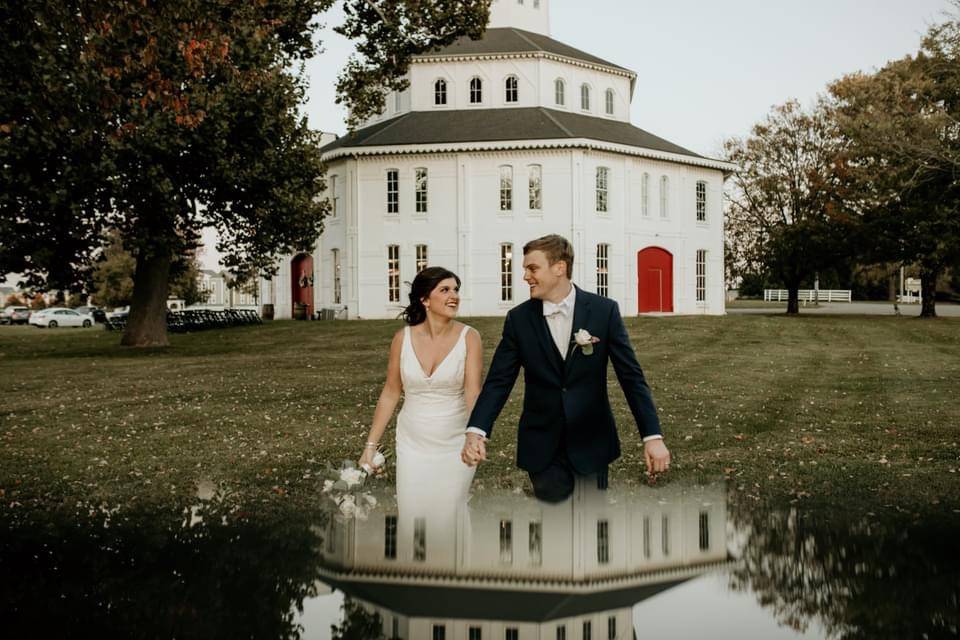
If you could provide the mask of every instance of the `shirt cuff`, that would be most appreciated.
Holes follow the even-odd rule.
[[[651,440],[659,439],[663,440],[663,436],[659,434],[655,434],[649,436],[643,437],[642,441],[645,443]]]
[[[481,429],[476,427],[469,427],[466,429],[466,433],[472,433],[477,434],[482,436],[486,439],[488,439],[487,433]]]

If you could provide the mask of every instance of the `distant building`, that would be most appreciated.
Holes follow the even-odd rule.
[[[233,282],[228,272],[203,269],[200,273],[200,286],[209,293],[204,302],[193,305],[189,308],[205,308],[218,309],[237,308],[258,309],[258,300],[255,294],[231,286]]]
[[[616,299],[624,316],[648,313],[725,314],[722,195],[724,181],[733,167],[728,163],[702,156],[632,125],[629,110],[634,98],[653,100],[657,89],[636,72],[550,38],[549,0],[494,0],[488,30],[480,40],[463,39],[443,49],[414,57],[408,75],[409,89],[387,95],[385,111],[353,132],[321,147],[328,168],[326,196],[333,211],[314,250],[279,260],[277,278],[261,282],[262,300],[275,305],[276,317],[291,317],[295,303],[306,304],[311,313],[320,308],[346,309],[349,318],[394,318],[407,302],[408,284],[424,266],[446,266],[462,278],[461,312],[465,315],[500,315],[529,297],[522,275],[522,247],[530,240],[552,232],[572,241],[575,252],[573,281],[585,290]]]

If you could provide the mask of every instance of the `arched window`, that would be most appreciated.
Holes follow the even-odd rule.
[[[605,93],[605,111],[607,115],[614,115],[614,94],[613,90],[608,88]]]
[[[581,109],[586,111],[590,111],[590,88],[588,84],[585,83],[581,85]]]
[[[470,98],[469,100],[471,104],[480,104],[482,101],[482,80],[478,77],[473,77],[470,82]]]
[[[435,105],[447,105],[447,83],[443,78],[436,80],[434,87],[434,93],[435,91],[434,99]]]
[[[505,101],[509,103],[514,103],[518,102],[518,80],[516,76],[512,75],[506,78],[505,83]]]
[[[565,106],[565,81],[561,78],[557,78],[555,81],[555,104],[558,106]]]

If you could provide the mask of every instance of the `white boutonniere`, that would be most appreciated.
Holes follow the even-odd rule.
[[[593,354],[593,345],[599,342],[599,338],[593,336],[585,329],[579,329],[574,335],[574,339],[576,343],[581,349],[582,353],[587,356]]]

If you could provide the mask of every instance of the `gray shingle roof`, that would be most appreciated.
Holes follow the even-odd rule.
[[[347,594],[409,617],[422,617],[446,619],[467,619],[538,623],[630,607],[685,582],[690,578],[670,580],[655,584],[587,593],[546,592],[494,590],[487,588],[464,588],[425,586],[413,584],[370,583],[324,577],[323,581]]]
[[[462,37],[452,44],[432,52],[413,57],[414,59],[441,56],[478,55],[497,54],[543,52],[621,70],[633,74],[630,70],[570,46],[541,34],[513,28],[494,28],[486,30],[482,39],[472,40],[468,37]]]
[[[698,158],[702,156],[625,122],[540,107],[516,108],[416,111],[348,133],[322,148],[324,153],[343,148],[358,148],[379,146],[527,140],[579,139],[583,138],[621,144]]]

